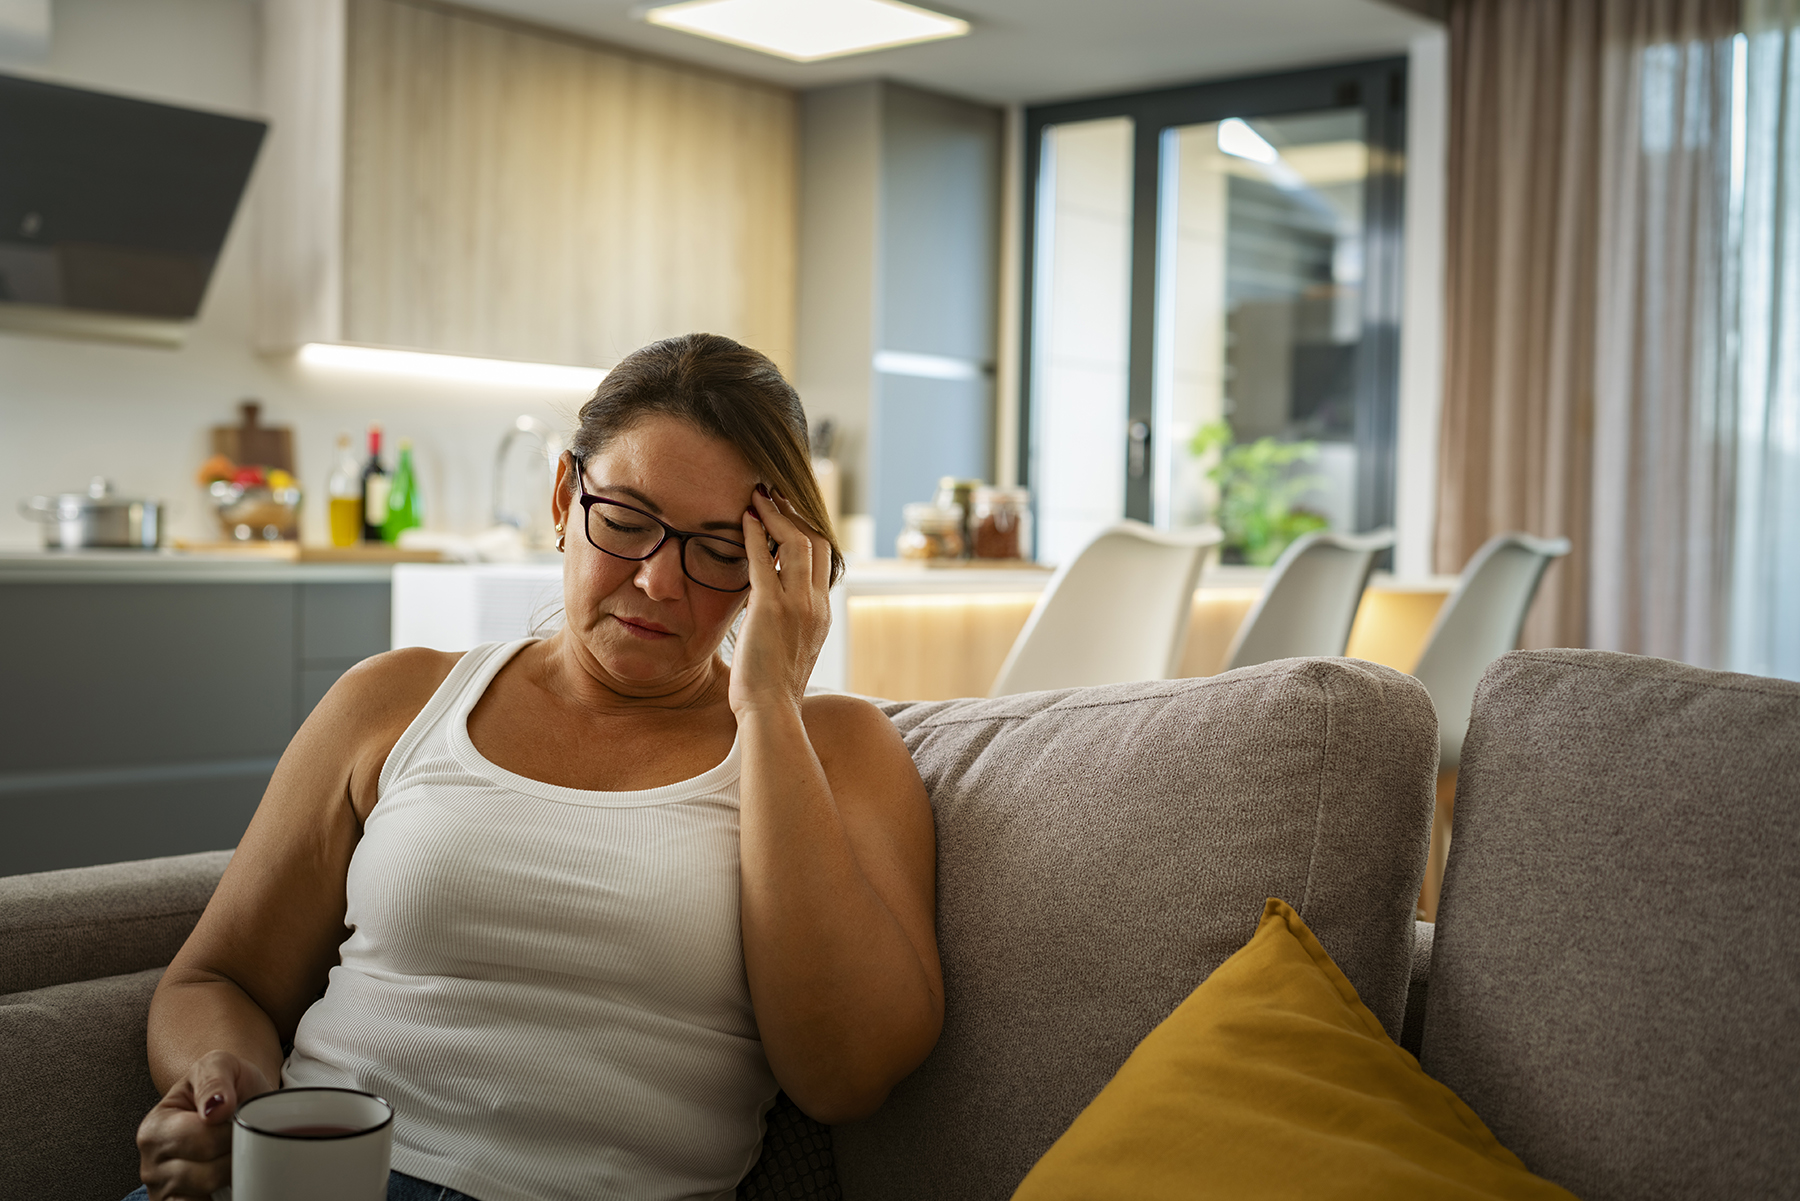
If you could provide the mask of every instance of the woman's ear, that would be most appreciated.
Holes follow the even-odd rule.
[[[574,461],[571,452],[565,450],[558,458],[551,500],[553,521],[558,528],[566,527],[570,511],[573,505],[576,486]]]

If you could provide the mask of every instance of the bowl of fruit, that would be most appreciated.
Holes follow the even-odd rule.
[[[227,539],[238,541],[298,540],[298,520],[301,492],[294,477],[288,471],[253,465],[237,465],[224,455],[215,455],[200,468],[199,481],[206,489],[213,504],[223,533]]]

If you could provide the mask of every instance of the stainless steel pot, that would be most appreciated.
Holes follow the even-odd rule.
[[[38,496],[19,504],[21,515],[42,524],[44,546],[48,549],[121,548],[152,549],[162,544],[164,505],[159,501],[121,498],[113,495],[111,482],[95,476],[86,493],[65,493],[52,497]]]

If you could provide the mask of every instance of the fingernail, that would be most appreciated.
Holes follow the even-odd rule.
[[[221,1094],[214,1094],[205,1103],[202,1111],[203,1117],[209,1118],[216,1110],[224,1104],[226,1098]]]
[[[770,490],[763,484],[760,483],[755,486],[755,491],[764,497],[772,499]]]

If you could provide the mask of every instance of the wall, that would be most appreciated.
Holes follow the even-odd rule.
[[[880,264],[870,497],[877,553],[889,554],[900,531],[903,505],[931,499],[941,476],[993,480],[993,378],[998,291],[1000,175],[1003,115],[994,108],[891,83],[883,84]]]
[[[903,503],[930,499],[940,475],[993,478],[994,366],[999,283],[1002,113],[991,107],[880,80],[811,91],[803,95],[798,385],[813,420],[830,416],[840,431],[836,456],[845,472],[844,510],[873,516],[876,554],[891,554]]]
[[[298,467],[307,495],[302,537],[325,540],[324,489],[338,430],[361,436],[370,421],[381,421],[393,437],[414,439],[428,525],[466,532],[486,525],[494,449],[513,419],[524,412],[566,426],[582,398],[579,394],[304,371],[289,357],[262,357],[253,349],[251,264],[260,166],[226,244],[188,344],[176,351],[0,332],[0,547],[37,546],[38,530],[16,512],[16,501],[35,494],[83,489],[92,474],[108,475],[122,492],[169,502],[173,535],[191,539],[213,538],[216,528],[193,474],[207,454],[210,425],[235,422],[235,401],[251,395],[265,402],[264,421],[293,425]],[[37,62],[0,61],[0,70],[144,98],[243,115],[259,115],[258,6],[248,0],[57,0],[50,55]]]
[[[871,81],[805,92],[801,99],[801,156],[797,385],[813,423],[829,417],[838,431],[834,454],[842,472],[842,512],[866,513],[867,455],[876,330],[873,300],[876,293],[880,174],[880,82]]]

